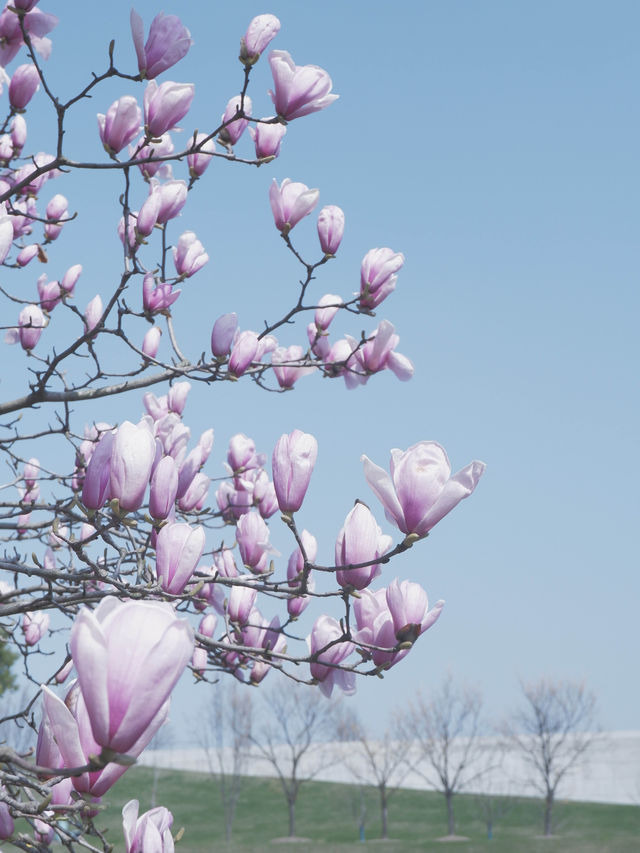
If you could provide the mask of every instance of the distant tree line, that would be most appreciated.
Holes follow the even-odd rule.
[[[596,734],[594,694],[578,681],[541,679],[532,683],[521,683],[521,703],[508,720],[491,729],[482,716],[482,695],[476,687],[458,686],[450,675],[434,691],[417,693],[412,704],[395,713],[383,737],[376,737],[362,720],[342,702],[329,702],[292,685],[282,685],[254,700],[253,692],[235,684],[230,695],[213,706],[204,727],[200,716],[201,740],[212,776],[218,783],[225,816],[227,841],[231,839],[237,804],[247,773],[256,771],[260,760],[279,780],[287,808],[289,837],[296,837],[296,805],[301,786],[331,765],[344,765],[356,785],[376,788],[380,815],[380,838],[388,838],[392,798],[410,774],[419,776],[430,790],[441,792],[446,805],[447,838],[456,835],[455,802],[459,792],[473,793],[491,839],[496,824],[513,802],[512,791],[524,783],[539,792],[543,802],[543,830],[546,837],[554,833],[554,804],[568,773],[584,758]],[[506,756],[520,755],[519,778],[505,764]],[[357,810],[362,839],[367,812],[363,799]]]

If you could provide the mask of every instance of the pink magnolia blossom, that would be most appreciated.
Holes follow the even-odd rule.
[[[168,407],[167,394],[157,398],[152,392],[148,392],[143,395],[143,403],[147,412],[154,421],[158,421],[168,414]]]
[[[295,590],[301,587],[303,578],[304,562],[302,552],[298,546],[289,557],[287,568],[287,578],[289,587]],[[293,596],[287,600],[287,609],[290,616],[296,618],[305,610],[311,599],[308,594]],[[317,556],[318,546],[316,538],[303,528],[300,537],[308,562],[314,562]],[[309,592],[313,592],[315,588],[315,582],[309,571],[306,587]]]
[[[322,251],[327,255],[333,256],[337,252],[343,237],[345,222],[345,218],[344,213],[340,207],[334,205],[330,205],[322,208],[319,214],[317,226],[318,235]]]
[[[248,620],[256,599],[257,594],[257,590],[250,586],[234,585],[229,589],[227,605],[227,612],[230,620],[243,626]],[[248,576],[245,575],[238,578],[246,581]]]
[[[152,79],[178,62],[186,55],[192,44],[189,31],[181,22],[177,16],[160,13],[154,18],[151,24],[147,40],[143,47],[144,33],[144,27],[142,17],[132,8],[130,15],[131,30],[138,62],[139,70],[142,78]]]
[[[314,436],[296,429],[291,433],[282,435],[275,446],[272,459],[273,481],[279,505],[281,511],[291,513],[299,510],[304,499],[316,461],[318,448],[317,441]]]
[[[258,454],[253,440],[242,433],[238,433],[230,438],[227,455],[227,463],[232,473],[237,474],[245,471],[261,467],[266,460],[263,454]]]
[[[62,294],[60,285],[58,281],[47,281],[47,276],[45,272],[37,279],[37,284],[38,294],[40,298],[40,307],[49,314],[59,304],[62,298]]]
[[[41,471],[39,459],[32,457],[25,464],[23,470],[23,477],[27,489],[32,489],[35,485]]]
[[[191,578],[203,553],[205,542],[205,535],[204,528],[200,526],[194,528],[184,523],[170,523],[162,527],[157,537],[156,548],[156,569],[159,583],[163,590],[176,595],[181,593]]]
[[[215,614],[209,613],[204,616],[201,620],[198,627],[198,633],[210,638],[214,636],[217,623],[217,618]]]
[[[228,548],[223,548],[220,550],[215,552],[213,556],[215,569],[218,575],[229,578],[238,576],[238,570],[234,559],[233,552]]]
[[[273,351],[272,358],[273,371],[280,387],[286,389],[292,388],[296,381],[302,377],[316,371],[313,366],[304,366],[305,359],[305,352],[301,346],[297,345],[288,347],[278,347]],[[296,362],[304,362],[299,367]]]
[[[52,241],[56,239],[61,233],[64,221],[68,218],[68,202],[65,196],[57,193],[48,203],[46,209],[46,214],[47,222],[44,227],[44,233],[47,240]]]
[[[169,411],[182,415],[188,395],[191,389],[191,384],[187,381],[174,382],[169,389],[167,397]]]
[[[259,59],[260,55],[278,33],[281,25],[279,19],[275,16],[271,14],[263,14],[253,18],[249,25],[245,34],[241,41],[240,56],[240,60],[246,65],[253,65]]]
[[[9,216],[6,209],[6,202],[0,203],[0,264],[4,262],[11,248],[15,234],[13,221],[14,217]]]
[[[258,336],[256,332],[249,330],[245,330],[238,334],[231,350],[229,361],[229,373],[237,377],[242,375],[256,358],[259,344]]]
[[[19,153],[25,145],[27,136],[27,127],[25,119],[22,115],[17,115],[12,119],[10,134],[11,140],[16,153]]]
[[[195,509],[199,510],[203,508],[206,502],[211,482],[211,480],[205,473],[199,472],[194,476],[185,490],[178,500],[178,506],[184,512],[189,512]]]
[[[82,489],[82,501],[87,509],[94,510],[101,508],[110,497],[110,470],[114,436],[113,432],[105,432],[101,437],[92,453],[87,466]]]
[[[157,222],[161,207],[161,197],[160,193],[151,191],[141,206],[135,218],[135,232],[137,242],[143,242],[146,237],[150,236]]]
[[[268,553],[270,551],[269,530],[261,515],[253,510],[242,515],[237,522],[236,537],[243,564],[255,574],[260,574],[266,571],[267,567]]]
[[[39,611],[25,613],[22,622],[22,629],[26,645],[31,646],[36,645],[46,633],[49,627],[50,618],[47,612]]]
[[[46,181],[60,175],[59,170],[53,169],[42,172],[38,171],[51,164],[55,157],[42,151],[31,157],[31,162],[23,166],[14,173],[13,178],[14,186],[20,185],[20,194],[29,195],[34,197],[39,193]],[[37,215],[33,198],[27,202],[27,212]],[[23,228],[21,233],[30,232],[30,223],[27,229]]]
[[[186,231],[179,238],[177,247],[173,249],[174,262],[177,274],[183,278],[189,277],[193,275],[198,271],[209,261],[209,257],[195,233],[191,231]]]
[[[431,529],[462,500],[473,492],[486,466],[483,462],[474,461],[453,476],[446,451],[434,441],[422,441],[403,451],[396,449],[391,451],[390,475],[363,455],[365,476],[370,486],[383,504],[387,518],[406,534],[413,533],[420,537],[426,536]]]
[[[212,330],[211,339],[211,347],[213,355],[218,358],[223,358],[230,353],[233,342],[237,329],[238,321],[236,312],[232,312],[221,316],[215,322]]]
[[[319,197],[319,189],[309,189],[304,183],[292,182],[286,177],[280,186],[273,180],[269,193],[270,202],[276,226],[285,236],[302,218],[308,215],[316,205]]]
[[[194,94],[195,85],[165,81],[159,86],[153,78],[147,85],[144,95],[144,112],[146,133],[153,138],[158,138],[175,127],[178,123],[188,113]]]
[[[286,132],[286,126],[280,122],[274,123],[263,123],[261,122],[249,127],[249,132],[254,142],[257,159],[274,158],[279,155],[282,140]]]
[[[213,429],[204,432],[197,445],[189,453],[179,468],[179,473],[177,497],[181,498],[189,488],[194,479],[206,461],[208,457],[213,444]]]
[[[156,358],[159,347],[162,331],[160,327],[153,325],[145,334],[141,348],[143,353],[143,354],[150,358]]]
[[[376,666],[386,669],[396,664],[408,654],[409,648],[398,649],[399,642],[395,634],[393,620],[386,601],[386,590],[382,589],[372,593],[369,589],[364,589],[359,594],[359,598],[354,601],[353,610],[358,630],[353,636],[355,640],[361,648],[361,652],[366,659],[371,659]]]
[[[164,519],[168,517],[175,502],[178,485],[178,468],[172,456],[163,456],[155,468],[150,484],[149,513],[154,519]]]
[[[201,132],[196,135],[193,147],[195,150],[187,155],[187,161],[191,178],[198,178],[202,176],[210,164],[216,151],[214,140],[209,138],[207,134]]]
[[[278,504],[274,486],[272,482],[269,482],[262,497],[259,500],[258,505],[258,510],[263,518],[270,518],[278,509]]]
[[[139,244],[138,236],[136,232],[137,219],[135,212],[128,215],[126,229],[124,217],[121,217],[118,223],[117,229],[118,235],[124,247],[125,244],[125,238],[132,256],[137,251]],[[125,235],[125,229],[126,231],[126,238]]]
[[[151,470],[155,455],[155,444],[153,436],[145,424],[136,425],[126,420],[120,425],[114,438],[110,466],[110,482],[109,489],[112,498],[117,498],[121,509],[127,512],[139,509],[143,503],[145,492],[151,476]]]
[[[76,767],[86,765],[91,755],[99,755],[101,747],[94,736],[86,702],[76,682],[68,692],[64,701],[57,696],[46,686],[42,686],[43,714],[39,730],[37,751],[38,763],[50,767]],[[71,781],[77,791],[100,798],[127,770],[127,765],[108,763],[105,768],[73,777]],[[127,749],[128,754],[134,757],[140,755],[167,717],[170,703],[168,698],[160,707],[137,740]],[[122,685],[112,685],[111,690],[125,692]],[[124,647],[122,655],[126,658],[129,653]],[[120,670],[124,669],[127,661],[122,661]]]
[[[170,605],[156,601],[123,601],[108,596],[92,611],[85,607],[80,610],[71,629],[70,648],[94,737],[100,746],[125,753],[142,737],[168,699],[193,652],[193,632],[187,621],[178,618]]]
[[[233,118],[242,110],[244,116],[250,117],[252,112],[252,100],[245,95],[241,109],[242,100],[239,94],[232,97],[228,102],[224,113],[221,117],[221,124],[226,124],[219,133],[219,138],[222,143],[226,145],[235,145],[245,130],[248,124],[247,118]]]
[[[51,52],[51,41],[45,35],[57,26],[58,18],[51,14],[43,12],[39,9],[31,8],[24,16],[22,20],[24,28],[30,36],[31,44],[42,58],[48,59]],[[23,37],[18,16],[8,8],[9,3],[0,15],[0,65],[7,66],[17,54],[24,43]]]
[[[84,312],[85,330],[88,333],[92,332],[100,322],[104,311],[102,300],[98,293],[87,305]]]
[[[383,534],[369,508],[359,500],[348,514],[336,541],[335,552],[336,566],[346,567],[376,560],[385,554],[392,547],[392,540],[390,536]],[[342,568],[336,572],[337,581],[342,586],[363,590],[380,572],[380,565],[375,562],[371,565],[352,569]]]
[[[43,329],[47,323],[46,319],[40,307],[34,304],[31,304],[24,307],[20,312],[18,321],[19,323],[18,335],[21,346],[24,350],[29,351],[35,347],[39,340]]]
[[[14,110],[24,110],[39,87],[40,83],[40,78],[37,68],[31,63],[27,63],[19,66],[13,73],[9,87],[9,99],[11,106]]]
[[[157,218],[157,222],[163,224],[179,215],[186,202],[187,196],[187,185],[185,181],[181,180],[172,180],[162,183],[155,178],[151,178],[151,193],[159,196],[159,208]]]
[[[395,288],[397,280],[397,273],[404,264],[404,255],[400,253],[394,253],[392,249],[386,248],[377,248],[369,251],[362,260],[361,269],[360,306],[370,311],[378,306]]]
[[[341,297],[333,294],[324,294],[318,301],[318,307],[315,312],[314,319],[317,329],[323,332],[327,331],[333,319],[344,303]]]
[[[14,147],[10,136],[7,133],[0,135],[0,160],[4,163],[2,164],[7,166],[14,156]],[[3,193],[10,189],[10,184],[6,181],[2,179],[2,191]]]
[[[9,808],[5,802],[0,801],[0,840],[5,840],[11,838],[14,832],[15,826],[13,819],[9,811]],[[0,786],[0,794],[4,790],[2,786]]]
[[[140,140],[129,147],[129,153],[131,158],[139,161],[143,161],[149,158],[161,158],[172,154],[174,150],[174,145],[168,133],[164,133],[152,142],[142,146]],[[167,178],[171,176],[171,164],[160,160],[155,161],[145,162],[139,162],[139,168],[143,176],[148,179],[156,175],[163,178]]]
[[[394,351],[399,342],[399,337],[395,332],[394,326],[388,320],[383,320],[365,343],[359,346],[359,342],[347,334],[346,339],[352,349],[352,354],[346,363],[347,368],[343,375],[347,387],[352,388],[367,382],[370,375],[389,368],[401,381],[407,381],[412,378],[414,371],[412,362],[404,355]]]
[[[70,267],[65,273],[60,282],[60,286],[64,296],[73,294],[75,286],[82,272],[82,265],[76,264]]]
[[[296,66],[288,51],[276,51],[270,52],[269,61],[274,81],[275,92],[269,91],[277,113],[287,121],[324,109],[340,96],[331,93],[332,82],[328,73],[320,67],[312,65]]]
[[[125,95],[113,103],[109,108],[106,114],[97,114],[100,137],[104,147],[109,154],[114,155],[119,152],[136,137],[140,130],[142,118],[142,113],[134,96]]]
[[[413,642],[437,621],[444,606],[444,600],[439,600],[433,608],[429,610],[427,593],[419,584],[407,581],[400,582],[397,578],[389,584],[386,593],[386,599],[391,617],[396,638],[398,642]]]
[[[16,262],[20,267],[24,267],[30,263],[35,257],[40,256],[42,257],[42,250],[39,244],[30,244],[21,249],[16,258]]]
[[[177,300],[181,293],[181,289],[175,289],[170,283],[158,283],[156,284],[153,273],[148,273],[144,276],[142,285],[143,301],[143,307],[145,312],[151,315],[162,312],[166,312],[171,305]]]
[[[348,695],[355,693],[355,673],[337,668],[355,649],[354,643],[348,642],[334,643],[344,634],[336,619],[326,615],[322,615],[317,619],[307,640],[310,653],[315,659],[310,663],[311,676],[318,681],[320,689],[325,696],[330,697],[335,685]],[[330,643],[334,644],[325,650],[321,650]]]
[[[157,807],[150,810],[138,817],[139,809],[139,801],[134,799],[126,803],[122,810],[125,845],[126,853],[174,853],[174,843],[171,831],[173,816],[171,812],[164,807]]]
[[[277,614],[269,623],[255,607],[249,617],[249,623],[242,628],[242,640],[245,645],[270,651],[276,654],[286,651],[286,639],[280,632],[280,623]],[[265,661],[254,661],[251,671],[250,680],[253,684],[258,684],[264,679],[271,669],[270,664]]]

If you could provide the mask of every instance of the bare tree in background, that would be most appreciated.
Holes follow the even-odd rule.
[[[172,745],[174,740],[172,731],[170,725],[164,724],[158,730],[149,745],[153,774],[150,795],[150,808],[154,808],[158,805],[157,800],[157,791],[159,778],[163,760],[157,753],[168,750]]]
[[[279,780],[288,806],[289,826],[289,837],[296,837],[296,802],[302,784],[313,778],[323,769],[337,762],[338,756],[328,749],[325,741],[337,733],[337,704],[329,702],[318,690],[305,690],[291,683],[278,685],[262,695],[264,709],[261,715],[264,721],[260,729],[252,733],[251,740],[261,756],[269,762],[274,769]]]
[[[537,683],[521,684],[524,701],[508,728],[510,736],[521,752],[531,772],[531,782],[544,796],[544,836],[552,835],[553,810],[558,787],[571,769],[576,766],[584,756],[595,736],[595,696],[582,682],[564,681],[555,682],[542,678]]]
[[[252,702],[251,689],[234,684],[224,688],[221,682],[216,689],[213,703],[209,705],[207,713],[200,729],[200,743],[205,752],[210,773],[218,780],[224,812],[226,840],[230,843],[238,801],[247,776],[252,727]]]
[[[349,711],[342,717],[339,730],[340,738],[344,743],[344,762],[352,774],[360,783],[376,786],[379,796],[381,823],[381,839],[388,839],[388,813],[389,801],[401,784],[408,771],[406,760],[409,742],[400,735],[396,727],[393,732],[388,728],[380,741],[369,736],[362,722],[354,712]]]
[[[492,840],[495,825],[513,806],[515,802],[511,792],[511,781],[508,776],[504,765],[509,746],[508,738],[498,736],[489,738],[483,738],[477,755],[478,777],[474,787],[474,799],[477,807],[485,823],[488,839]]]
[[[457,688],[449,674],[440,688],[427,699],[420,692],[416,700],[402,716],[400,725],[405,739],[412,741],[410,757],[411,768],[431,786],[444,795],[447,809],[448,836],[455,835],[454,796],[479,777],[483,769],[478,760],[480,745],[478,738],[482,698],[478,690],[467,687]]]

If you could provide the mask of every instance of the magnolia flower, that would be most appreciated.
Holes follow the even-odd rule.
[[[420,537],[426,536],[431,529],[462,500],[473,492],[486,467],[483,462],[475,460],[452,477],[450,463],[444,448],[433,441],[422,441],[405,451],[395,449],[391,451],[390,475],[363,455],[365,476],[370,486],[383,504],[387,518],[406,534],[415,534]]]
[[[174,853],[174,844],[171,829],[173,818],[173,814],[164,807],[157,807],[146,812],[138,818],[139,808],[139,801],[134,799],[130,801],[123,807],[122,811],[126,853]]]
[[[319,197],[319,189],[309,189],[305,184],[290,181],[287,177],[279,187],[274,177],[269,193],[270,202],[276,226],[285,236],[302,218],[308,215],[316,205]]]
[[[71,629],[70,648],[95,741],[101,746],[124,754],[141,738],[169,697],[192,654],[193,648],[193,631],[186,620],[178,618],[171,605],[156,601],[122,601],[108,596],[92,611],[85,607],[80,610]]]
[[[161,12],[152,20],[147,41],[143,47],[144,31],[143,18],[132,8],[130,15],[131,30],[137,57],[139,70],[143,78],[151,79],[156,77],[182,59],[188,51],[192,43],[189,30],[184,26],[176,15],[165,15]]]
[[[289,435],[285,434],[280,437],[274,449],[272,460],[273,476],[273,483],[281,512],[295,512],[299,510],[304,499],[316,461],[318,448],[317,441],[313,435],[304,433],[296,429]]]
[[[285,51],[272,51],[269,56],[269,61],[273,75],[275,92],[269,92],[278,114],[287,121],[324,109],[340,96],[331,93],[332,82],[328,73],[320,67],[312,65],[296,66],[289,53]]]
[[[263,14],[253,18],[249,25],[245,34],[241,41],[240,56],[240,60],[246,65],[253,65],[259,58],[261,54],[277,34],[280,29],[280,22],[278,18],[271,14]]]

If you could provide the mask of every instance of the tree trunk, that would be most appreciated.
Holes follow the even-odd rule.
[[[288,800],[289,816],[289,837],[295,837],[296,833],[295,818],[295,800]]]
[[[232,835],[232,830],[233,816],[229,812],[228,807],[225,811],[225,832],[227,844],[231,841]]]
[[[449,791],[445,792],[445,796],[447,807],[448,829],[448,835],[455,835],[455,825],[453,805],[453,792]]]
[[[545,799],[544,822],[544,836],[552,836],[552,814],[554,798],[552,792],[548,792]]]
[[[151,808],[156,808],[157,790],[158,784],[159,770],[157,766],[154,766],[153,772],[151,794],[151,800],[150,804]]]
[[[382,785],[380,787],[380,796],[381,818],[382,829],[381,838],[384,839],[388,839],[388,810],[386,786]]]

